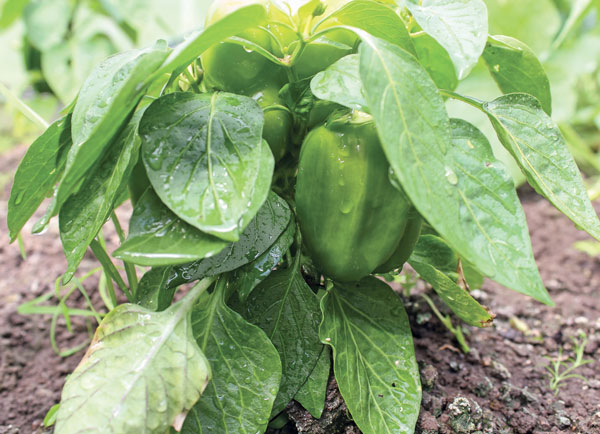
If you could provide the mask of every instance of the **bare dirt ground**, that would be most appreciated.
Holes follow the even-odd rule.
[[[473,295],[497,314],[493,327],[486,329],[465,328],[471,350],[467,355],[460,352],[453,338],[418,295],[424,289],[421,284],[405,302],[411,318],[424,389],[422,409],[416,432],[425,434],[448,433],[574,433],[589,434],[600,433],[600,261],[573,248],[574,241],[590,239],[585,233],[577,230],[571,222],[530,191],[522,191],[521,195],[531,231],[534,252],[544,280],[557,306],[551,308],[489,282]],[[16,244],[9,246],[6,225],[6,207],[9,185],[0,186],[0,433],[42,433],[41,422],[48,409],[58,401],[64,380],[77,364],[82,353],[61,359],[53,350],[49,341],[50,316],[22,316],[16,312],[19,305],[53,289],[55,280],[64,271],[66,264],[55,225],[44,236],[33,236],[23,231],[27,260],[22,259]],[[287,410],[290,421],[281,433],[359,433],[348,416],[334,381],[331,381],[324,417],[316,422],[297,404],[290,405]],[[587,335],[584,357],[595,361],[577,370],[587,381],[575,378],[562,382],[557,394],[550,390],[545,368],[561,347],[566,356],[575,356],[572,339],[582,332]],[[75,320],[70,334],[59,320],[56,339],[60,349],[71,347],[88,340],[88,329],[84,321]],[[13,171],[25,150],[16,149],[0,157],[0,175]],[[95,290],[97,278],[84,282],[98,308],[102,304]],[[88,270],[98,265],[90,255],[84,261],[82,268]],[[84,306],[83,297],[74,295],[70,303],[75,306]]]

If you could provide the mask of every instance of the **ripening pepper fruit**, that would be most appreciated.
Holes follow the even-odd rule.
[[[208,49],[200,56],[205,80],[207,85],[216,89],[246,95],[250,95],[270,83],[277,81],[282,85],[285,75],[282,68],[250,48],[230,42],[219,42]],[[206,26],[212,24],[241,7],[255,3],[255,0],[216,0],[211,6],[207,14]],[[273,51],[272,41],[269,33],[260,28],[252,28],[241,33],[237,36],[252,42],[271,52]],[[266,7],[268,2],[263,2]]]
[[[284,103],[279,96],[279,88],[276,86],[268,86],[251,96],[253,97],[264,111],[264,116],[263,137],[269,145],[276,161],[278,161],[285,155],[290,136],[292,125],[292,117],[290,112],[285,109]]]
[[[388,176],[389,166],[380,144],[374,123],[369,115],[357,112],[340,116],[336,113],[324,124],[310,131],[303,142],[300,154],[296,191],[297,215],[304,243],[315,264],[327,276],[338,281],[355,281],[371,273],[390,258],[398,248],[403,237],[412,205],[405,195],[391,184]]]
[[[146,172],[142,159],[140,158],[135,165],[132,170],[128,183],[128,187],[130,195],[130,199],[133,206],[135,206],[137,202],[142,195],[146,190],[151,185]]]
[[[411,207],[408,214],[408,217],[404,233],[394,253],[382,264],[375,269],[375,273],[387,273],[393,270],[400,268],[409,258],[416,245],[421,232],[422,222],[422,218],[415,208]]]
[[[302,52],[294,62],[294,68],[299,79],[304,79],[310,77],[323,70],[344,56],[351,53],[358,40],[357,36],[352,32],[347,30],[337,29],[328,32],[322,36],[306,44]],[[279,8],[275,6],[275,2],[270,2],[269,19],[274,23],[269,27],[278,39],[286,54],[292,55],[299,46],[300,42],[298,33],[285,26],[278,25],[277,22],[301,22],[306,29],[311,28],[324,18],[345,5],[351,0],[325,0],[315,6],[315,10],[319,10],[318,15],[314,16],[302,16],[297,3],[292,0],[278,0]],[[333,19],[318,27],[318,32],[339,24],[337,20]],[[286,2],[294,15],[290,17],[284,6]],[[304,0],[301,5],[308,4]],[[308,34],[302,35],[306,39]]]

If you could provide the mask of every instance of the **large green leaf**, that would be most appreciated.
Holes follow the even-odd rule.
[[[230,243],[200,231],[180,219],[169,210],[160,200],[152,190],[146,196],[142,196],[136,204],[130,223],[130,229],[128,239],[112,255],[124,260],[142,265],[156,265],[181,264],[211,256],[221,251]],[[256,213],[263,205],[268,194],[273,170],[273,158],[269,146],[264,144],[258,178],[247,214],[243,216],[243,221],[250,220],[249,215],[256,217]]]
[[[259,285],[254,290],[240,309],[242,316],[252,323],[262,328],[278,350],[281,359],[283,375],[279,391],[273,406],[273,415],[282,411],[304,383],[315,367],[322,348],[318,336],[318,329],[320,314],[316,296],[305,282],[299,271],[299,264],[297,260],[295,264],[289,268],[276,270]]]
[[[324,346],[313,371],[308,378],[293,398],[302,405],[313,417],[317,419],[321,418],[325,403],[327,386],[329,379],[331,364],[331,351],[329,346]]]
[[[163,64],[151,77],[152,80],[162,74],[171,72],[179,69],[191,63],[213,44],[220,42],[231,36],[242,33],[246,29],[260,25],[266,18],[266,11],[263,5],[257,4],[254,4],[243,7],[241,7],[210,26],[201,31],[196,32],[187,37],[185,41],[178,45],[170,54]]]
[[[320,99],[334,102],[350,108],[367,112],[369,111],[362,95],[359,70],[359,58],[357,54],[351,54],[341,58],[325,70],[318,73],[313,77],[310,83],[310,87],[313,94]]]
[[[452,61],[445,49],[433,38],[427,34],[423,34],[413,40],[416,49],[419,61],[428,72],[438,88],[449,90],[454,90],[458,85],[458,81]]]
[[[536,98],[526,94],[508,94],[483,105],[483,109],[487,113],[500,140],[513,156],[525,174],[529,183],[541,194],[576,224],[595,238],[600,240],[600,222],[592,206],[579,171],[576,164],[568,150],[566,143],[559,129],[548,115],[544,112]]]
[[[247,213],[258,176],[263,143],[262,138],[263,112],[255,101],[248,97],[226,93],[199,94],[189,93],[172,93],[157,99],[148,107],[140,124],[140,134],[143,140],[142,155],[150,181],[161,200],[179,217],[198,229],[228,241],[237,241],[244,228],[242,218]]]
[[[425,70],[406,52],[384,41],[363,35],[360,70],[364,93],[375,120],[385,153],[403,188],[417,209],[460,255],[486,275],[511,288],[529,295],[545,303],[551,303],[542,283],[531,253],[531,247],[523,212],[514,191],[514,186],[500,164],[493,158],[486,140],[480,133],[468,138],[461,137],[453,145],[452,128],[441,97]]]
[[[187,264],[173,267],[173,271],[178,277],[173,279],[173,284],[180,284],[210,276],[232,271],[257,259],[272,246],[289,225],[291,217],[291,212],[286,202],[271,191],[268,199],[248,226],[238,241],[230,244],[221,252],[214,256]]]
[[[477,231],[471,242],[473,246],[481,252],[488,250],[491,257],[496,263],[497,274],[492,277],[497,281],[517,291],[548,304],[553,304],[542,282],[533,254],[526,218],[512,180],[502,164],[494,156],[488,140],[477,128],[465,121],[458,119],[451,119],[453,145],[448,155],[454,158],[454,169],[460,184],[459,191],[459,219],[469,225],[471,229]],[[473,258],[465,257],[472,262]]]
[[[319,332],[320,339],[333,348],[334,371],[339,388],[353,419],[364,434],[396,433],[413,433],[420,409],[421,393],[419,373],[408,318],[400,299],[387,284],[373,277],[367,277],[358,282],[341,286],[336,284],[321,301],[323,317]]]
[[[416,54],[411,38],[401,17],[397,14],[393,8],[385,4],[370,0],[354,0],[349,2],[322,21],[326,26],[333,23],[346,25],[364,30],[376,37],[383,39],[400,46],[413,54]]]
[[[552,108],[552,103],[549,80],[540,61],[529,47],[516,39],[506,36],[489,36],[483,56],[491,74],[503,93],[510,93],[519,92],[528,93],[536,97],[540,102],[545,112],[550,115]]]
[[[179,415],[190,409],[198,399],[207,385],[211,376],[209,363],[197,345],[192,334],[190,314],[195,298],[209,285],[202,281],[184,299],[163,312],[154,312],[133,304],[120,305],[109,313],[102,321],[86,354],[64,386],[56,424],[56,432],[65,434],[85,432],[102,433],[164,433]]]
[[[439,44],[445,48],[453,62],[459,79],[464,78],[476,64],[484,49],[488,34],[487,8],[483,0],[406,0],[406,6],[422,29],[436,40]]]
[[[454,256],[452,250],[440,238],[433,235],[424,235],[420,239],[411,256],[409,263],[422,278],[431,284],[434,289],[448,307],[461,319],[468,324],[479,327],[489,326],[493,320],[493,316],[484,308],[464,289],[459,286],[436,262],[436,257],[439,256],[441,251],[445,251],[449,256]]]
[[[72,15],[73,7],[69,0],[33,0],[24,8],[23,19],[25,26],[27,38],[32,45],[41,51],[48,49],[62,42],[67,33],[70,20]]]
[[[136,132],[141,113],[133,118],[117,138],[98,167],[86,180],[77,193],[68,199],[59,214],[60,237],[67,260],[68,266],[63,279],[67,282],[73,275],[84,256],[87,248],[104,224],[115,206],[115,201],[120,191],[125,185],[139,154],[140,140]]]
[[[70,115],[55,122],[39,137],[32,144],[23,158],[16,172],[8,204],[7,224],[10,232],[11,242],[15,239],[27,221],[34,213],[48,193],[50,192],[61,175],[65,165],[67,152],[72,143],[70,131]]]
[[[254,288],[268,276],[281,260],[292,244],[296,230],[296,224],[293,215],[287,227],[272,245],[263,253],[255,259],[247,264],[235,270],[232,276],[232,284],[236,289],[238,297],[241,301],[245,301]]]
[[[131,217],[128,237],[118,249],[113,252],[113,256],[119,259],[141,265],[154,266],[186,263],[198,259],[214,255],[226,248],[229,243],[213,236],[202,232],[178,218],[164,205],[154,191],[150,187],[138,201]]]
[[[217,285],[215,292],[209,297],[205,297],[194,310],[192,316],[192,324],[193,332],[198,344],[206,355],[213,369],[213,379],[198,402],[189,413],[181,430],[182,434],[211,433],[261,433],[265,431],[281,379],[282,370],[278,352],[264,332],[258,327],[249,323],[238,314],[226,306],[224,299],[225,291],[224,285]]]
[[[71,125],[73,144],[68,153],[66,165],[55,199],[43,218],[36,225],[38,230],[46,226],[50,218],[57,213],[68,197],[75,192],[82,178],[86,176],[102,155],[113,138],[137,104],[147,88],[145,81],[149,73],[157,68],[169,52],[165,42],[159,42],[155,46],[142,50],[133,50],[115,55],[107,59],[95,68],[82,86],[73,112]]]

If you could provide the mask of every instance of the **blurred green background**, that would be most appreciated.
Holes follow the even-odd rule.
[[[187,32],[201,27],[210,0],[0,0],[0,143],[0,154],[18,144],[29,144],[41,131],[41,127],[24,114],[19,100],[26,103],[48,123],[56,118],[63,107],[71,103],[83,81],[92,68],[110,54],[133,47],[149,45],[159,38],[175,41]],[[600,195],[600,29],[599,18],[600,0],[486,0],[489,14],[489,33],[512,36],[529,45],[543,62],[550,79],[553,99],[553,118],[557,121],[589,183],[592,197]],[[519,184],[524,178],[499,143],[487,119],[479,111],[459,102],[448,101],[450,115],[463,117],[478,126],[490,138],[499,158],[504,161]],[[459,86],[458,92],[487,100],[501,95],[482,62]]]
[[[170,40],[202,26],[210,0],[0,0],[0,153],[18,144],[29,143],[41,132],[41,128],[22,114],[18,103],[13,97],[18,97],[49,123],[56,118],[61,108],[72,102],[85,78],[93,67],[106,57],[116,52],[149,45],[159,38]]]

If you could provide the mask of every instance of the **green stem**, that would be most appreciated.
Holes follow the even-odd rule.
[[[483,111],[483,107],[484,101],[480,100],[476,98],[459,94],[455,92],[443,89],[439,89],[440,94],[460,101],[470,105]]]
[[[138,282],[135,266],[136,265],[123,261],[124,266],[131,291],[135,296],[136,293]],[[118,236],[121,243],[123,243],[125,239],[125,235],[123,230],[114,210],[111,213],[111,219],[113,223]]]
[[[279,104],[274,104],[264,108],[263,111],[265,113],[276,110],[284,111],[292,115],[293,115],[292,111],[287,107]]]
[[[427,303],[430,307],[434,313],[442,323],[450,332],[454,334],[461,349],[464,353],[468,353],[470,351],[470,347],[467,344],[459,324],[456,328],[453,324],[450,317],[442,315],[435,305],[433,301],[425,294],[421,294],[421,296]]]
[[[410,33],[410,35],[412,38],[416,38],[421,37],[426,35],[426,32],[422,31],[413,32],[415,33]]]
[[[22,259],[25,260],[26,260],[27,257],[25,248],[21,233],[20,231],[17,236],[18,244],[18,245]]]
[[[188,69],[189,68],[185,68],[183,72],[187,79],[188,80],[188,84],[191,86],[195,93],[201,93],[201,92],[196,82],[196,80],[192,75]]]
[[[192,308],[198,298],[203,293],[213,284],[217,277],[211,276],[212,277],[207,277],[199,281],[192,288],[184,297],[180,302],[185,310],[188,311]]]
[[[43,129],[47,129],[49,125],[41,116],[30,107],[21,99],[17,96],[9,89],[0,82],[0,93],[10,102],[23,114],[31,121]]]
[[[250,49],[254,52],[258,53],[272,62],[281,66],[288,66],[286,62],[279,58],[263,47],[255,43],[245,39],[238,37],[234,36],[227,39],[227,42],[233,43],[242,46],[246,50]]]
[[[90,244],[90,248],[103,267],[105,272],[116,282],[119,287],[125,294],[129,302],[133,302],[133,297],[125,283],[119,273],[115,266],[110,259],[104,247],[98,241],[94,239]],[[111,296],[112,299],[112,293]],[[115,302],[116,305],[116,299]]]

